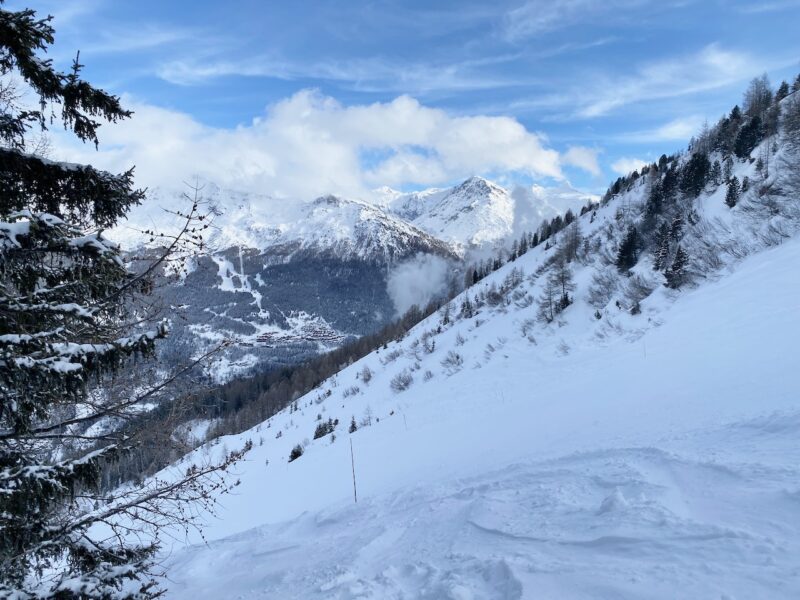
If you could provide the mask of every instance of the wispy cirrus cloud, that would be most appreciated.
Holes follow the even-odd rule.
[[[571,118],[590,119],[604,116],[630,105],[659,100],[665,100],[713,90],[744,80],[765,69],[764,63],[755,59],[748,53],[726,49],[715,43],[704,47],[697,52],[676,57],[643,63],[633,69],[633,75],[616,75],[609,73],[587,73],[583,76],[575,78],[563,86],[565,91],[511,104],[515,110],[541,111],[562,119]]]
[[[757,64],[748,54],[725,49],[716,44],[710,44],[694,54],[644,64],[639,67],[634,75],[628,77],[604,78],[597,80],[583,96],[576,112],[577,116],[587,118],[601,116],[621,107],[638,102],[666,99],[716,89],[750,77],[757,69]]]
[[[182,44],[197,39],[201,32],[196,29],[177,27],[170,27],[162,24],[146,23],[138,26],[134,29],[123,29],[119,28],[107,29],[99,32],[90,43],[83,45],[83,50],[88,53],[101,54],[125,53],[160,48],[173,45]],[[204,36],[207,44],[209,38]]]
[[[776,12],[800,8],[800,0],[778,0],[770,2],[746,2],[735,7],[737,11],[744,14],[754,14]]]
[[[607,0],[601,3],[593,0],[529,0],[508,11],[503,17],[503,36],[512,41],[517,41],[541,34],[561,29],[581,23],[590,22],[600,14],[611,13],[628,10],[648,3],[648,0]]]
[[[396,92],[420,94],[435,90],[475,90],[510,87],[521,84],[519,79],[484,72],[484,68],[516,60],[515,53],[454,62],[420,62],[400,63],[382,58],[328,60],[308,62],[292,61],[272,56],[262,56],[240,60],[175,60],[163,63],[157,69],[158,76],[164,80],[177,85],[189,86],[202,84],[224,77],[262,77],[293,81],[323,80],[338,82],[342,87],[360,91],[379,92]]]

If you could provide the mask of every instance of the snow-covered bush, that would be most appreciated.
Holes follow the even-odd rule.
[[[627,301],[627,305],[631,307],[637,305],[651,294],[658,284],[638,274],[636,274],[626,280],[624,286],[624,294]]]
[[[401,356],[402,356],[403,352],[399,347],[387,353],[383,358],[382,362],[385,366],[393,362]]]
[[[596,271],[592,278],[592,282],[589,288],[587,299],[590,305],[599,309],[605,307],[612,298],[616,292],[619,284],[619,276],[615,269],[609,268],[603,268]]]
[[[404,391],[410,387],[413,382],[413,376],[407,370],[403,370],[392,378],[390,384],[390,388],[397,393]]]
[[[451,350],[447,354],[445,358],[441,361],[441,365],[445,368],[446,372],[451,375],[461,369],[464,363],[464,359],[460,354],[456,352]]]

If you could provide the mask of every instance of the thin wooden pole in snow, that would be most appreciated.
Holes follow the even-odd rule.
[[[351,463],[353,480],[354,492],[354,502],[357,503],[357,496],[356,481],[354,463],[354,455],[353,451],[352,438],[350,439],[351,459]]]

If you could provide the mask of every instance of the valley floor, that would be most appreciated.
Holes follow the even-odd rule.
[[[353,433],[360,497],[353,505],[348,437],[344,430],[334,444],[312,442],[304,456],[288,466],[272,435],[241,467],[242,484],[208,532],[209,543],[174,548],[167,562],[169,598],[198,600],[225,598],[329,599],[704,598],[800,598],[800,372],[796,349],[800,335],[800,239],[744,260],[735,272],[690,292],[662,313],[663,325],[651,327],[640,337],[574,349],[561,357],[517,336],[478,368],[468,360],[463,371],[449,378],[441,374],[402,393],[372,393],[370,402],[381,422]],[[270,426],[289,436],[309,435],[313,414],[296,435],[291,428],[301,416],[280,414]],[[338,417],[349,421],[350,405]]]

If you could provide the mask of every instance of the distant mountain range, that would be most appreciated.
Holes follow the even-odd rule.
[[[512,192],[484,178],[473,177],[454,187],[406,193],[386,188],[377,189],[369,201],[328,195],[311,201],[280,200],[270,196],[224,189],[207,182],[199,194],[215,217],[207,241],[210,253],[191,265],[190,271],[181,281],[169,284],[161,292],[166,306],[182,306],[172,341],[165,345],[166,352],[193,353],[219,339],[232,339],[236,344],[214,365],[212,375],[219,381],[265,363],[280,364],[300,360],[350,337],[372,332],[393,318],[401,305],[386,286],[395,268],[426,258],[449,264],[434,275],[450,281],[429,281],[431,290],[441,289],[459,277],[464,263],[475,250],[496,249],[523,231],[534,231],[542,220],[581,207],[597,198],[570,188],[533,187]],[[132,249],[143,239],[138,230],[169,227],[169,217],[163,209],[185,206],[184,192],[158,188],[149,192],[147,201],[131,213],[128,225],[111,233],[121,244]]]

